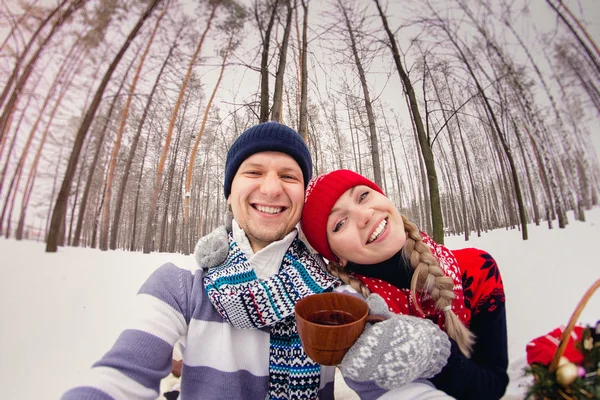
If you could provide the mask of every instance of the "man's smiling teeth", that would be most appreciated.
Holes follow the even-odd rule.
[[[377,239],[379,236],[384,230],[387,224],[387,219],[385,219],[381,221],[381,222],[375,230],[371,236],[368,241],[368,243],[370,243]]]
[[[256,205],[255,208],[259,211],[271,214],[275,214],[280,213],[283,209],[283,207],[273,207]]]

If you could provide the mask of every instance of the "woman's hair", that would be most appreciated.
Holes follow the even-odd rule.
[[[450,307],[455,296],[453,289],[454,283],[452,278],[444,275],[428,245],[423,242],[422,237],[416,225],[402,215],[406,237],[406,241],[402,249],[402,254],[405,259],[409,260],[414,272],[411,283],[411,295],[416,308],[423,312],[416,300],[416,291],[424,292],[429,294],[435,303],[436,308],[444,313],[446,331],[449,337],[456,341],[462,353],[469,357],[471,353],[475,337],[459,319]],[[362,282],[348,273],[345,269],[334,262],[330,262],[327,267],[329,272],[351,286],[366,298],[371,292]]]

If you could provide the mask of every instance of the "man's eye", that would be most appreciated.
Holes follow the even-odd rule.
[[[246,171],[245,174],[248,175],[259,175],[261,174],[257,171]]]
[[[333,232],[338,232],[343,226],[345,222],[345,219],[341,220],[334,226]]]
[[[287,180],[297,180],[297,178],[295,176],[291,175],[282,175],[281,178]]]
[[[357,202],[361,203],[366,199],[369,193],[368,191],[361,193],[360,197],[359,195],[359,201]]]

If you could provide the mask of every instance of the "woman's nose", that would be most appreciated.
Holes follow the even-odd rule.
[[[373,214],[373,210],[370,208],[358,205],[357,207],[356,205],[354,212],[358,227],[362,228],[363,227],[367,225]]]

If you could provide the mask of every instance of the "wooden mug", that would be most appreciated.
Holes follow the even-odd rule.
[[[367,322],[375,323],[387,319],[381,316],[369,316],[369,310],[366,302],[361,298],[342,293],[321,293],[303,298],[295,305],[295,312],[297,328],[303,347],[307,355],[314,361],[323,365],[338,365],[348,350],[355,342],[363,331]]]

